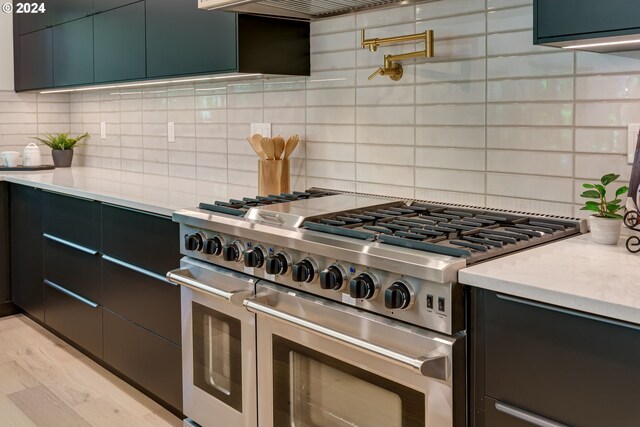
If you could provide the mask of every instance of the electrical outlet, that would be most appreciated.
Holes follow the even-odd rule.
[[[175,122],[168,122],[168,129],[167,127],[168,135],[168,142],[170,143],[174,143],[175,141]]]
[[[106,139],[106,122],[101,122],[100,125],[100,138],[102,139]]]
[[[268,137],[270,138],[272,134],[272,124],[270,123],[251,123],[251,135],[258,134],[262,135],[264,137]]]
[[[628,141],[627,164],[633,164],[634,160],[634,155],[636,150],[636,146],[638,138],[638,134],[640,133],[640,123],[628,123]]]

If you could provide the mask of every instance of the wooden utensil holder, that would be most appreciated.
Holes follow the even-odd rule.
[[[290,193],[290,172],[289,159],[283,160],[258,160],[258,191],[260,196],[266,196],[270,194]]]

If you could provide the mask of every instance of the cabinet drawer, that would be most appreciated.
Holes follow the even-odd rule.
[[[616,426],[637,425],[640,418],[640,408],[637,404],[640,394],[637,385],[640,381],[640,327],[517,298],[486,291],[484,307],[485,319],[485,394],[493,398],[564,424],[586,427],[610,425],[614,413]]]
[[[97,357],[102,358],[102,308],[91,301],[84,300],[58,284],[45,281],[45,314],[44,318],[45,323]]]
[[[151,271],[161,275],[172,269],[179,267],[180,254],[179,249],[179,226],[170,219],[137,211],[125,209],[103,204],[102,209],[103,227],[102,232],[103,252],[108,255]]]
[[[96,252],[71,247],[62,240],[45,234],[44,239],[44,278],[61,285],[71,291],[97,303],[101,303],[102,297],[101,282],[100,255]]]
[[[44,232],[96,251],[100,251],[100,203],[94,201],[76,198],[48,192],[44,192]]]
[[[485,406],[484,425],[487,427],[536,427],[542,425],[553,426],[554,421],[543,418],[531,413],[495,400],[485,396]]]
[[[119,260],[105,256],[103,263],[103,303],[104,307],[133,322],[179,345],[181,341],[180,295],[180,288],[162,279],[150,276],[118,264]]]
[[[158,397],[182,412],[182,397],[181,348],[166,340],[105,309],[103,334],[104,346],[104,361]]]

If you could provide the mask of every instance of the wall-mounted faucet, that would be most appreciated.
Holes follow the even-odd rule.
[[[393,55],[384,55],[384,65],[369,76],[369,81],[378,75],[387,76],[395,81],[400,80],[403,74],[403,68],[397,61],[415,58],[424,57],[429,58],[434,56],[434,49],[433,30],[428,30],[423,33],[394,37],[365,39],[365,29],[361,29],[361,45],[363,49],[368,49],[372,52],[377,51],[378,46],[412,41],[418,41],[423,40],[425,43],[425,49],[422,51]]]

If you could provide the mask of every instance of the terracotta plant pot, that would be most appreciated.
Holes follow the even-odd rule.
[[[608,218],[594,216],[590,216],[588,220],[592,240],[596,243],[609,245],[613,245],[617,244],[621,233],[622,219]]]
[[[73,152],[72,148],[67,150],[52,150],[53,164],[54,162],[55,167],[70,167],[72,163],[73,157]]]

